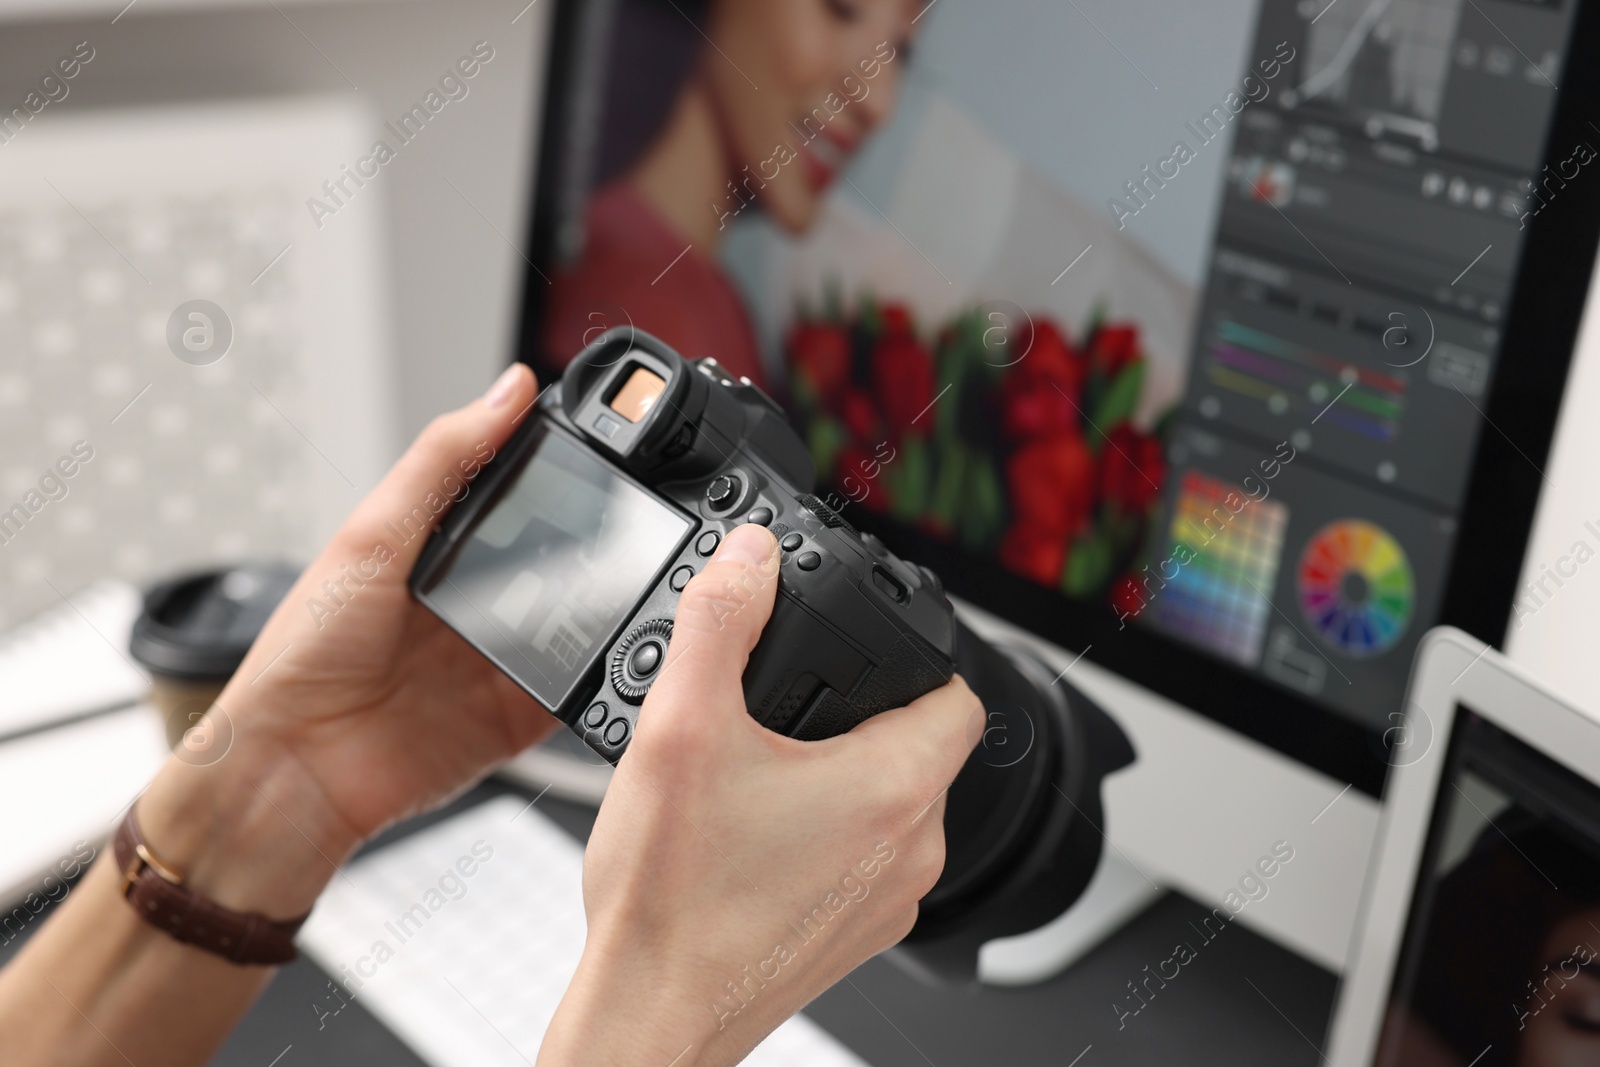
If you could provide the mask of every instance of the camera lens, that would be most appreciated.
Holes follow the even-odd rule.
[[[1052,674],[1043,662],[1025,649],[990,644],[957,619],[956,667],[988,712],[984,736],[950,789],[945,818],[947,858],[942,876],[921,903],[918,922],[898,952],[918,973],[967,982],[976,976],[978,949],[987,941],[1034,930],[1060,915],[1082,894],[1097,867],[1103,841],[1100,787],[1103,776],[1132,762],[1135,753],[1124,735],[1106,714]]]

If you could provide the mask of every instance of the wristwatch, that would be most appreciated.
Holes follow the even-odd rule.
[[[114,835],[114,856],[123,876],[120,892],[142,919],[178,941],[192,945],[241,965],[278,965],[298,958],[293,939],[310,914],[278,922],[256,912],[243,913],[229,909],[186,886],[182,875],[156,857],[145,841],[132,807]]]

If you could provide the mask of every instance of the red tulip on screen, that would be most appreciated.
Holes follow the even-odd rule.
[[[846,329],[829,324],[803,322],[791,331],[788,348],[792,366],[804,376],[822,402],[830,406],[836,404],[842,392],[849,384],[851,364],[850,339]]]
[[[1018,449],[1006,465],[1006,476],[1013,512],[1018,523],[1041,532],[1065,537],[1081,532],[1087,525],[1095,499],[1096,475],[1093,455],[1079,435],[1071,433],[1031,442]]]
[[[1013,440],[1024,441],[1077,429],[1082,421],[1078,410],[1085,371],[1083,361],[1049,320],[1034,320],[1017,339],[1018,362],[1008,369],[1001,386],[1002,430]]]
[[[1155,500],[1165,479],[1166,470],[1161,441],[1123,425],[1112,431],[1101,453],[1101,492],[1103,497],[1120,507],[1123,513],[1144,513]]]
[[[912,336],[914,332],[913,320],[909,310],[904,304],[890,303],[882,306],[879,311],[884,333],[888,335],[903,336]]]
[[[999,548],[1000,562],[1008,569],[1039,584],[1053,587],[1059,581],[1066,562],[1067,548],[1064,536],[1041,532],[1021,524],[1012,526],[1002,537]]]
[[[845,389],[839,403],[839,412],[843,422],[854,441],[866,444],[876,443],[882,439],[885,433],[884,420],[871,399],[861,390],[851,387]]]
[[[886,511],[889,505],[887,489],[882,480],[883,465],[868,448],[854,442],[842,446],[836,461],[834,482],[849,500],[871,511],[880,512]]]
[[[1008,438],[1017,441],[1026,441],[1074,430],[1079,424],[1080,418],[1072,400],[1048,383],[1013,378],[1006,381],[1001,397],[1001,418],[1003,431]]]
[[[1095,332],[1089,343],[1090,359],[1096,369],[1109,378],[1114,376],[1125,366],[1139,358],[1139,335],[1137,327],[1125,324],[1113,324],[1103,326]]]
[[[1133,574],[1125,574],[1115,579],[1112,584],[1110,596],[1111,604],[1120,616],[1136,617],[1143,611],[1147,603],[1144,588],[1138,579]]]
[[[931,355],[912,335],[887,334],[879,339],[872,352],[872,370],[874,393],[895,436],[926,433],[937,419],[929,408],[934,398],[935,371]]]

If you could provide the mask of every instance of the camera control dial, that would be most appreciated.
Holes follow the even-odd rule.
[[[707,503],[713,511],[724,511],[732,507],[738,500],[741,489],[739,480],[731,475],[721,475],[712,480],[707,486],[706,495]]]
[[[656,619],[642,623],[625,636],[614,651],[609,672],[613,687],[621,698],[631,704],[640,704],[663,663],[672,631],[672,621],[664,619]]]

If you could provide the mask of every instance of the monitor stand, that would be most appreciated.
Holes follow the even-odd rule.
[[[1083,895],[1061,916],[1042,927],[1025,934],[993,940],[983,945],[979,952],[978,977],[985,984],[1001,986],[1021,986],[1045,981],[1064,971],[1165,893],[1165,888],[1151,882],[1113,847],[1104,848],[1098,867]]]

